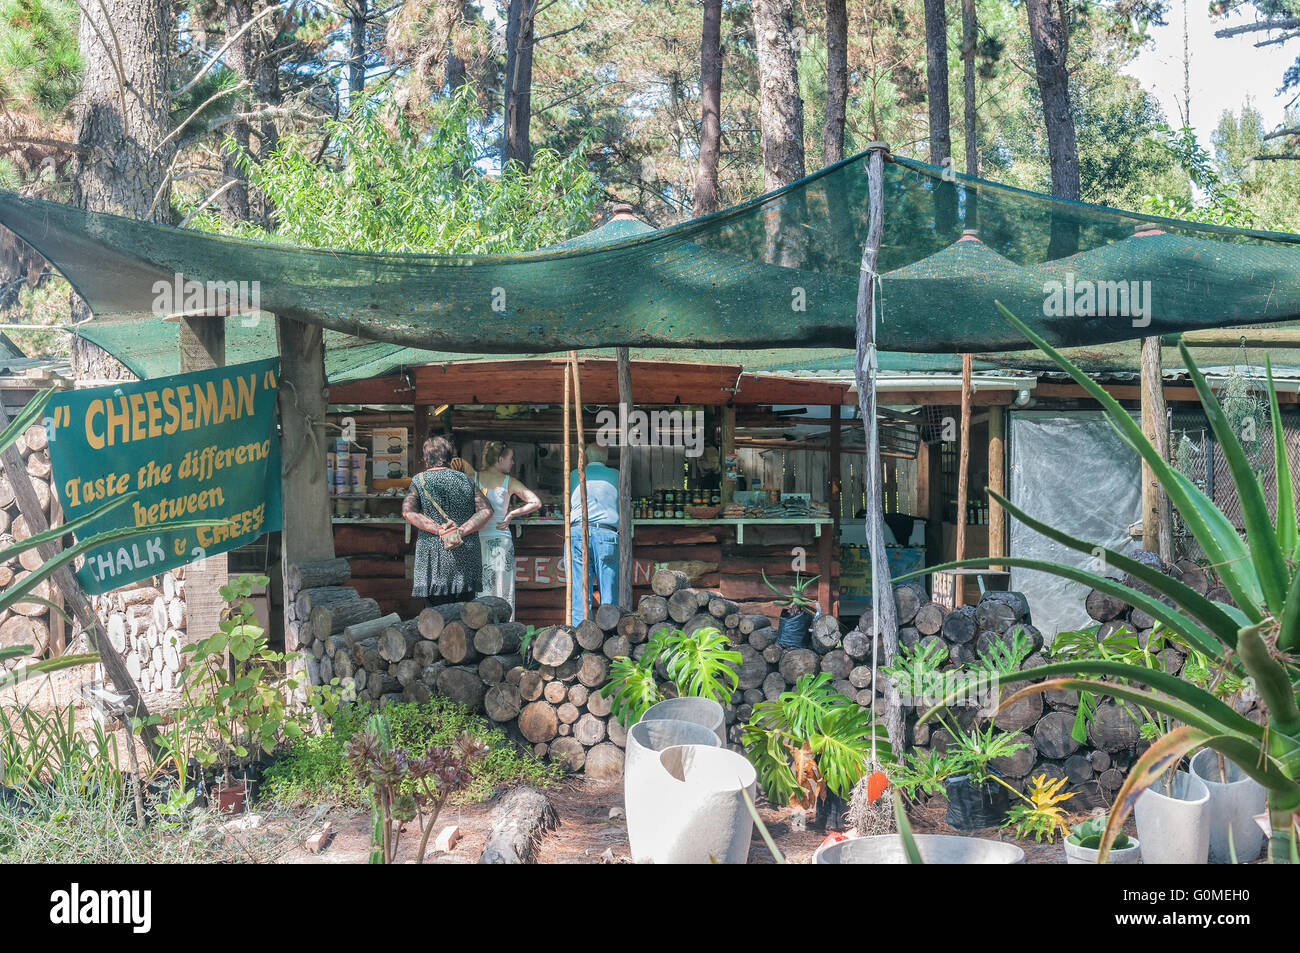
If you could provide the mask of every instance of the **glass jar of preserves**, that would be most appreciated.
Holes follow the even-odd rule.
[[[675,494],[673,488],[667,488],[664,492],[664,503],[665,507],[673,506],[675,503]]]
[[[677,519],[685,519],[685,512],[683,506],[679,504],[675,507],[674,512],[674,517]]]
[[[710,495],[711,500],[710,505],[713,506],[720,506],[720,490],[714,489]]]

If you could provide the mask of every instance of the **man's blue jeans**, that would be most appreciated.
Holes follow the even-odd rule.
[[[599,587],[601,605],[617,602],[617,570],[619,559],[619,539],[617,531],[592,525],[587,529],[592,568],[588,582]],[[572,617],[574,626],[584,619],[583,610],[584,602],[582,588],[583,573],[582,558],[582,534],[580,526],[571,526],[571,556],[568,564],[573,584]]]

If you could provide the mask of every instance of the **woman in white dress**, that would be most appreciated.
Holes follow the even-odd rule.
[[[540,509],[541,500],[535,493],[509,474],[514,464],[513,450],[501,441],[490,441],[484,446],[481,470],[476,471],[468,462],[459,457],[452,460],[450,465],[469,476],[486,497],[494,515],[478,534],[481,542],[482,580],[481,595],[493,595],[504,599],[511,605],[513,618],[515,595],[515,563],[511,521]],[[516,497],[523,502],[512,509],[510,503]]]

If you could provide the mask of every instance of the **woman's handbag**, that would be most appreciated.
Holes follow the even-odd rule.
[[[456,526],[450,530],[442,531],[438,534],[444,549],[449,550],[459,547],[464,541],[463,535],[459,527]],[[442,517],[445,522],[454,522],[437,502],[430,496],[430,502]]]

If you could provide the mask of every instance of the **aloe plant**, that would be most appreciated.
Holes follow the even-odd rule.
[[[818,579],[819,575],[804,579],[797,572],[795,576],[795,582],[786,590],[779,588],[766,577],[765,570],[761,570],[762,580],[779,598],[772,600],[775,605],[792,608],[803,611],[815,611],[818,605],[816,600],[805,595],[806,591],[810,585]]]
[[[1245,540],[1206,494],[1164,459],[1133,419],[1104,389],[999,304],[1002,314],[1103,406],[1114,427],[1148,464],[1217,572],[1236,605],[1214,602],[1179,581],[1121,553],[1071,536],[1034,518],[994,492],[990,494],[1017,520],[1067,547],[1086,554],[1104,553],[1105,562],[1155,591],[1153,596],[1101,574],[1044,560],[1015,557],[964,560],[925,570],[986,566],[992,562],[1050,573],[1104,591],[1147,613],[1205,657],[1206,661],[1254,684],[1268,716],[1266,725],[1254,723],[1206,689],[1156,669],[1115,661],[1077,658],[1008,675],[1008,682],[1048,678],[1007,698],[1003,706],[1031,693],[1057,689],[1089,691],[1154,710],[1180,724],[1153,744],[1135,763],[1117,797],[1102,840],[1101,862],[1139,796],[1173,765],[1195,749],[1205,747],[1217,751],[1266,788],[1271,831],[1268,848],[1270,863],[1299,862],[1294,820],[1300,805],[1300,706],[1296,697],[1300,638],[1300,530],[1271,364],[1266,364],[1275,456],[1277,519],[1270,519],[1262,486],[1217,399],[1183,343],[1178,348],[1230,470],[1243,513]]]

